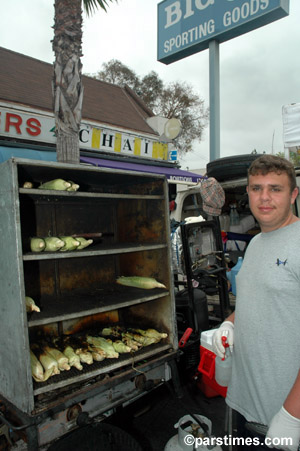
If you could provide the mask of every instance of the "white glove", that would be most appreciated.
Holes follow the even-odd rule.
[[[272,419],[267,433],[266,438],[272,440],[272,444],[268,444],[268,439],[266,445],[270,448],[274,448],[291,451],[297,451],[298,449],[300,438],[300,419],[294,417],[287,412],[283,406],[276,415]],[[291,443],[286,439],[290,439]]]
[[[232,351],[234,339],[234,324],[230,321],[224,321],[220,326],[215,332],[213,335],[212,340],[213,352],[218,356],[223,359],[225,355],[225,349],[223,345],[222,338],[223,335],[227,338],[227,342],[229,345],[229,349]]]

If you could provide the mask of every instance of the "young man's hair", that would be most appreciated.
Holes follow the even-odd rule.
[[[268,154],[265,154],[255,159],[250,166],[248,170],[248,182],[250,175],[265,175],[271,172],[275,172],[277,174],[286,173],[289,179],[291,192],[297,187],[295,170],[293,164],[285,158]]]

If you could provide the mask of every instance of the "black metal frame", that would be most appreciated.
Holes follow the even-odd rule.
[[[215,239],[216,247],[215,251],[220,258],[220,263],[219,268],[211,271],[203,271],[203,273],[216,276],[218,281],[218,287],[220,303],[220,320],[223,321],[230,310],[230,306],[226,274],[226,267],[223,249],[223,246],[220,227],[219,218],[217,216],[211,220],[205,221],[194,222],[181,225],[181,235],[185,265],[185,269],[187,280],[187,285],[189,293],[190,308],[195,313],[194,295],[193,284],[193,279],[198,279],[192,269],[192,260],[189,247],[188,239],[190,231],[195,228],[206,228],[211,230]],[[194,328],[195,332],[198,332],[198,324],[194,313]]]

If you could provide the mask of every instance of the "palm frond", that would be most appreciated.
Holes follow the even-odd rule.
[[[101,8],[105,11],[107,10],[107,6],[109,1],[111,2],[114,0],[83,0],[83,3],[84,9],[86,12],[88,16],[92,14],[93,14],[94,11],[100,7]],[[115,0],[116,2],[119,0]]]

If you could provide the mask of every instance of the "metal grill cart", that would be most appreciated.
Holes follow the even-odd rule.
[[[178,341],[176,325],[173,276],[170,268],[171,256],[167,182],[164,176],[67,164],[49,163],[31,160],[11,159],[0,165],[0,232],[1,273],[0,326],[2,346],[0,356],[0,420],[25,439],[30,451],[35,450],[74,429],[88,418],[93,418],[140,397],[151,388],[174,376],[178,354]],[[90,365],[84,364],[81,371],[74,367],[51,377],[42,383],[32,379],[30,349],[43,337],[59,339],[63,336],[77,336],[91,330],[98,331],[109,325],[156,329],[167,334],[167,338],[133,352],[120,354],[118,358],[95,361]],[[64,252],[31,252],[30,237],[65,236],[74,234],[96,236],[92,245],[84,249]],[[117,285],[117,276],[148,276],[159,280],[167,288],[142,289]],[[73,181],[81,187],[78,191],[39,190],[40,183],[59,178]],[[25,296],[32,296],[41,312],[26,313]]]

